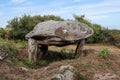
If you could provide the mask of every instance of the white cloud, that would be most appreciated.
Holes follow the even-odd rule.
[[[116,1],[108,0],[110,1],[106,0],[108,1],[103,1],[99,3],[96,3],[77,5],[63,7],[60,5],[63,5],[68,3],[63,3],[61,0],[60,4],[58,2],[54,1],[49,3],[49,5],[31,5],[27,6],[17,7],[13,9],[13,12],[17,14],[17,13],[20,14],[18,13],[23,14],[28,14],[26,13],[31,14],[52,14],[57,15],[62,17],[63,16],[68,15],[77,14],[77,15],[84,14],[89,17],[93,20],[98,19],[108,18],[107,14],[108,16],[108,14],[120,12],[120,8],[118,7],[120,2],[120,1]],[[11,1],[18,2],[22,2],[27,0],[13,0]],[[73,0],[76,1],[82,1],[80,0]],[[61,6],[61,7],[58,7],[56,6]],[[53,8],[56,7],[58,8]],[[53,4],[54,3],[56,4]]]
[[[97,15],[95,16],[99,15],[108,14],[120,12],[120,8],[118,6],[119,2],[114,2],[114,3],[113,5],[113,1],[109,1],[111,2],[104,2],[93,4],[85,4],[81,5],[69,6],[61,8],[55,11],[53,11],[53,13],[57,13],[62,15],[63,14],[67,14],[65,13],[70,14],[79,14],[92,15],[90,16]]]

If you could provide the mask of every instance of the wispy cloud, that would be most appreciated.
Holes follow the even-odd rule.
[[[71,15],[76,14],[78,15],[85,14],[85,16],[89,19],[93,20],[94,21],[101,21],[101,25],[104,22],[103,19],[108,20],[112,18],[113,18],[113,15],[116,19],[119,15],[120,17],[120,7],[119,9],[120,5],[120,0],[99,0],[101,1],[93,0],[92,1],[86,0],[54,0],[50,1],[44,0],[8,0],[11,2],[7,2],[10,4],[3,4],[5,3],[0,4],[1,9],[0,11],[0,15],[2,18],[2,15],[8,16],[7,20],[9,20],[11,16],[12,17],[18,16],[18,17],[24,14],[37,15],[51,14],[59,16],[66,19],[68,18],[71,19],[74,17]],[[4,15],[3,15],[2,11],[3,13],[4,11]],[[115,15],[118,14],[117,16]],[[9,15],[8,13],[9,11]],[[4,3],[4,0],[3,1]]]
[[[26,1],[27,0],[10,0],[14,3],[22,3]]]
[[[43,13],[48,14],[46,13],[51,14],[60,15],[60,16],[62,15],[69,14],[73,15],[71,14],[83,14],[91,16],[95,16],[100,15],[113,13],[120,12],[120,10],[117,5],[118,5],[120,1],[118,2],[117,0],[117,2],[110,0],[109,1],[108,3],[108,0],[107,1],[103,1],[99,3],[86,4],[80,5],[76,5],[70,6],[60,7],[56,9],[55,7],[57,7],[65,4],[65,3],[61,1],[59,4],[57,1],[50,2],[49,5],[43,6],[40,5],[38,6],[39,5],[35,6],[36,5],[27,6],[17,7],[13,8],[13,12],[18,13],[24,13],[29,12],[27,13],[31,12],[36,13],[34,12],[39,13]],[[24,0],[12,0],[15,1],[26,1]],[[73,0],[76,1],[82,1],[80,0]],[[113,5],[117,7],[112,7]],[[105,7],[107,8],[104,8]]]
[[[78,5],[73,6],[69,6],[58,9],[57,10],[52,12],[51,10],[51,13],[57,14],[61,15],[59,14],[63,15],[61,14],[67,14],[65,13],[69,14],[72,13],[70,14],[75,14],[73,13],[78,14],[83,14],[92,16],[95,15],[93,16],[108,14],[120,12],[120,9],[117,5],[120,3],[111,1],[109,2],[104,2],[93,4]],[[103,16],[106,18],[108,17]],[[96,20],[98,18],[97,16]],[[116,7],[113,7],[114,6]]]
[[[95,16],[86,16],[90,18],[88,19],[92,19],[93,21],[96,20],[109,18],[111,16],[103,15],[99,15]]]
[[[75,2],[80,2],[82,0],[72,0]]]

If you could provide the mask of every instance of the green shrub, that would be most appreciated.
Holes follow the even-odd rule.
[[[75,57],[75,50],[70,50],[69,53],[68,58],[70,59],[74,59]]]
[[[23,61],[24,64],[29,67],[31,68],[35,67],[33,65],[33,61],[28,59],[29,58],[24,58]]]
[[[99,53],[99,57],[103,59],[106,58],[107,58],[107,57],[110,52],[111,51],[107,48],[103,48]]]
[[[13,46],[10,47],[12,48],[10,48],[13,53],[17,53],[17,48],[14,44]]]
[[[111,41],[114,45],[120,48],[120,34],[112,34],[113,40],[114,41]]]
[[[68,54],[66,57],[66,59],[74,59],[75,57],[75,50],[71,50],[63,48],[62,48],[60,52],[62,55]]]
[[[24,41],[20,40],[16,40],[15,42],[17,46],[22,47],[24,47],[28,44]]]
[[[12,57],[12,62],[13,60],[14,65],[19,65],[20,61],[19,62],[18,58],[14,57]]]
[[[62,48],[60,52],[61,54],[65,54],[67,51],[67,49],[63,48]]]
[[[46,60],[41,60],[37,62],[36,65],[39,66],[46,66],[48,64]]]

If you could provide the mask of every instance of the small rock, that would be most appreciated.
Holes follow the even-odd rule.
[[[0,56],[0,60],[3,60],[3,58],[4,57]]]
[[[68,65],[65,65],[61,66],[59,70],[62,71],[66,70],[64,69],[72,70],[73,68],[73,66]]]
[[[103,78],[103,75],[99,74],[95,74],[94,77],[95,79],[100,80],[102,76]]]
[[[107,80],[116,79],[120,79],[118,78],[120,77],[115,74],[109,73],[104,74],[106,75],[99,74],[95,74],[94,77],[95,80]]]
[[[6,51],[0,48],[0,60],[3,60],[6,56],[7,58],[7,54],[8,55]]]
[[[21,67],[22,71],[28,72],[27,71],[29,70],[27,68],[23,67]]]
[[[52,79],[56,78],[60,80],[63,80],[64,79],[64,75],[62,74],[54,74],[52,78]]]
[[[48,66],[44,68],[45,71],[48,70],[49,66]]]
[[[65,80],[73,80],[74,78],[74,73],[69,70],[67,70],[66,72],[65,70],[64,77],[65,75]]]
[[[115,74],[110,73],[106,73],[104,77],[106,78],[104,79],[114,79],[119,77]]]

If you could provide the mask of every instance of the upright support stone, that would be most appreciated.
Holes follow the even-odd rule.
[[[41,59],[42,55],[45,55],[48,49],[48,46],[46,45],[42,45],[38,44],[36,40],[30,38],[28,41],[28,50],[29,56],[28,54],[29,59],[35,62],[36,62]]]
[[[36,56],[37,52],[38,49],[36,48],[38,47],[35,40],[30,38],[29,40],[28,38],[28,56],[30,60],[36,61],[36,58],[37,54]]]
[[[79,40],[79,41],[76,48],[75,55],[77,58],[80,57],[83,52],[82,48],[83,50],[83,47],[84,43],[85,45],[85,40],[83,39],[81,40]]]

